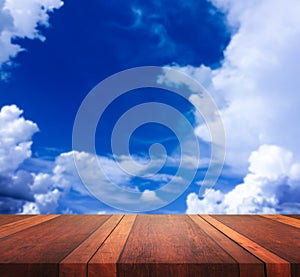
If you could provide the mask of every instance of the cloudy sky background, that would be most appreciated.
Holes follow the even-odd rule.
[[[298,123],[300,102],[299,92],[300,52],[300,2],[296,0],[285,1],[281,0],[245,1],[223,0],[199,1],[150,1],[95,1],[86,5],[79,1],[41,0],[0,0],[0,142],[0,213],[101,213],[121,212],[102,203],[92,196],[81,182],[74,165],[74,155],[81,161],[78,166],[84,168],[89,176],[99,181],[96,170],[91,166],[92,154],[72,150],[72,130],[74,118],[82,100],[95,85],[109,75],[134,66],[154,65],[172,67],[182,71],[200,81],[209,92],[219,107],[226,133],[226,158],[223,172],[215,187],[203,198],[198,196],[199,186],[205,167],[205,162],[199,170],[195,180],[179,198],[169,205],[154,212],[171,213],[300,213],[300,128]],[[98,150],[100,161],[110,173],[115,182],[143,192],[142,201],[159,201],[153,189],[169,181],[176,166],[175,152],[170,151],[170,160],[167,168],[155,176],[139,179],[130,178],[114,164],[105,147]],[[195,133],[202,144],[208,140],[206,128],[194,114]],[[109,184],[103,180],[100,188],[110,193]],[[183,103],[178,109],[185,113],[191,108]],[[144,143],[136,143],[133,148],[137,154]],[[176,105],[171,98],[160,96],[172,105]],[[165,146],[175,149],[171,138]],[[143,138],[148,134],[145,130],[136,136]],[[126,164],[128,157],[122,157],[120,162]],[[169,138],[170,133],[161,131],[162,135]],[[133,95],[132,103],[140,103]],[[161,135],[151,139],[162,140]]]

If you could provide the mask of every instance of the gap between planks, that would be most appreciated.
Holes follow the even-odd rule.
[[[264,263],[253,255],[243,248],[238,244],[215,227],[210,224],[198,215],[188,215],[201,229],[227,252],[232,258],[238,262],[239,266],[239,276],[242,277],[265,276],[264,267]]]
[[[93,256],[90,260],[88,264],[88,277],[108,276],[107,277],[113,276],[117,276],[117,263],[119,259],[121,253],[137,216],[138,215],[125,215],[122,219],[120,224],[118,224],[114,230],[107,238],[102,245]]]
[[[249,252],[261,260],[266,264],[266,270],[267,276],[271,276],[290,277],[291,275],[291,270],[290,263],[282,258],[269,251],[255,242],[244,236],[216,219],[209,215],[198,215],[220,231],[225,235],[235,242],[241,246]]]
[[[82,277],[87,276],[88,264],[89,262],[105,241],[112,233],[122,220],[125,215],[111,215],[103,224],[84,241],[61,261],[59,267],[59,277]]]

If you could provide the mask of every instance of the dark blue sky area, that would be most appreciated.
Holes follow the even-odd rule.
[[[42,31],[46,38],[46,42],[23,40],[18,41],[26,50],[14,60],[20,65],[12,70],[12,76],[9,81],[0,83],[1,98],[0,105],[11,104],[16,104],[25,111],[25,117],[34,121],[39,125],[41,132],[35,136],[33,148],[39,155],[57,155],[46,149],[53,148],[60,152],[71,150],[71,137],[74,118],[82,100],[95,85],[106,77],[119,71],[136,66],[176,64],[197,66],[204,64],[213,67],[217,67],[222,59],[222,52],[229,42],[230,35],[224,24],[224,15],[217,11],[206,1],[95,1],[88,3],[78,0],[66,1],[63,7],[51,15],[50,19],[51,27]]]

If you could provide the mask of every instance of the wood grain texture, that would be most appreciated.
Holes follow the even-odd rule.
[[[6,215],[0,214],[0,226],[6,224],[20,220],[30,217],[32,217],[32,215],[18,215],[4,214]]]
[[[298,219],[299,221],[300,219],[300,215],[284,215],[286,216]]]
[[[40,224],[44,222],[52,219],[56,217],[58,217],[58,215],[47,215],[49,216],[41,215],[34,215],[36,216],[29,217],[19,220],[5,224],[1,226],[0,227],[0,238],[2,238],[18,232],[33,226]]]
[[[140,215],[137,218],[121,255],[118,261],[118,276],[138,276],[142,277],[151,276],[207,276],[225,276],[231,277],[238,276],[238,265],[234,259],[209,237],[188,217],[184,215]]]
[[[254,255],[263,261],[266,265],[266,270],[267,276],[289,277],[291,275],[290,270],[290,263],[266,249],[261,246],[254,241],[245,236],[222,223],[214,218],[215,217],[219,220],[219,216],[214,216],[214,217],[207,215],[200,216],[208,222],[234,241],[240,245]],[[248,223],[245,227],[245,229],[249,227]],[[234,219],[239,223],[238,218]]]
[[[82,277],[86,276],[87,272],[87,264],[92,257],[105,240],[119,223],[123,217],[123,215],[113,215],[102,225],[84,241],[65,258],[60,264],[60,277]]]
[[[228,217],[219,215],[221,216],[213,216],[215,218],[241,234],[250,238],[262,247],[272,252],[285,260],[290,262],[292,276],[300,276],[300,248],[299,229],[288,225],[264,218],[260,216],[256,215],[249,216],[249,215],[232,216]]]
[[[244,277],[256,277],[260,276],[261,277],[265,275],[264,270],[264,265],[261,261],[244,249],[242,248],[236,243],[226,236],[221,232],[217,229],[212,226],[202,218],[197,215],[190,215],[191,219],[206,233],[206,235],[210,237],[226,251],[229,255],[233,257],[234,260],[238,262],[239,268],[239,276]]]
[[[88,276],[93,277],[104,276],[108,277],[117,276],[117,263],[126,241],[131,231],[131,229],[136,219],[136,215],[125,215],[122,219],[118,226],[114,229],[110,236],[106,239],[101,248],[97,251],[88,264]]]
[[[100,226],[110,216],[92,216],[70,215],[68,216],[60,216],[51,220],[46,221],[31,228],[21,231],[10,236],[0,239],[0,267],[1,277],[12,276],[58,276],[58,263]]]
[[[260,215],[263,217],[280,222],[297,228],[300,228],[300,220],[299,220],[295,218],[290,217],[282,215]]]
[[[255,215],[251,216],[241,215],[124,215],[50,215],[24,216],[14,215],[10,216],[0,215],[0,271],[0,277],[31,276],[58,276],[63,277],[72,276],[79,277],[90,276],[94,277],[98,276],[109,277],[115,276],[152,277],[202,276],[207,277],[217,276],[268,277],[286,276],[299,277],[300,253],[300,231],[297,216],[291,215]]]

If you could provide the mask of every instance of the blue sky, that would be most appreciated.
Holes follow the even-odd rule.
[[[133,91],[123,95],[108,107],[98,126],[95,140],[98,159],[116,184],[140,192],[142,204],[159,202],[155,189],[169,182],[179,166],[178,138],[168,129],[153,123],[138,128],[130,140],[130,153],[144,163],[149,160],[148,150],[152,143],[162,143],[168,155],[168,162],[155,177],[147,178],[131,177],[119,170],[111,156],[110,134],[118,118],[130,108],[148,102],[163,102],[175,108],[190,121],[201,150],[200,164],[195,178],[177,200],[152,212],[161,213],[298,213],[300,209],[300,156],[298,140],[300,129],[298,125],[299,90],[298,69],[300,23],[297,14],[300,8],[296,0],[287,5],[278,0],[250,1],[243,3],[231,0],[191,1],[91,1],[85,4],[81,1],[43,0],[20,3],[16,1],[0,0],[0,108],[0,213],[88,213],[121,212],[103,203],[90,194],[78,176],[73,159],[81,162],[76,166],[84,169],[92,180],[100,178],[90,162],[93,158],[90,153],[79,152],[72,148],[72,132],[74,120],[82,101],[99,82],[120,71],[139,66],[159,66],[183,72],[199,82],[205,87],[218,107],[223,123],[226,136],[226,158],[222,173],[216,184],[205,197],[199,197],[198,192],[208,166],[207,159],[211,150],[211,143],[220,146],[219,140],[211,142],[207,135],[206,126],[194,111],[202,96],[191,93],[187,102],[169,92],[150,88]],[[164,81],[188,86],[184,80],[174,79],[166,73]],[[111,184],[103,182],[99,189],[107,194],[114,194],[106,187]],[[119,156],[119,164],[126,164],[129,157]],[[131,201],[124,195],[115,201]],[[218,123],[211,117],[211,127]]]

